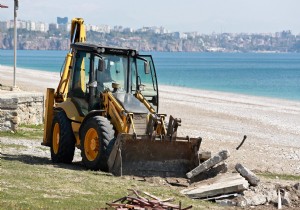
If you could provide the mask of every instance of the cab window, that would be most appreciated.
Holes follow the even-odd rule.
[[[113,91],[112,84],[115,83],[119,84],[119,91],[126,91],[127,87],[126,81],[127,75],[128,64],[128,60],[126,56],[110,55],[103,55],[102,59],[104,60],[105,64],[105,68],[101,71],[97,71],[97,88],[99,92],[103,91],[107,89],[111,91]],[[95,67],[99,61],[100,58],[95,57],[95,65],[94,63]]]
[[[142,94],[151,104],[158,112],[158,93],[157,80],[153,62],[152,56],[144,55],[139,57],[144,58],[142,59],[138,59],[137,57],[137,71],[138,75],[137,82],[137,88]],[[149,71],[147,74],[145,71],[145,59],[148,63]]]
[[[90,53],[83,52],[79,51],[78,50],[75,56],[74,67],[72,78],[72,85],[70,91],[74,97],[78,97],[82,98],[85,97],[85,94],[87,90],[86,86],[89,82],[90,66],[90,57],[91,59]]]

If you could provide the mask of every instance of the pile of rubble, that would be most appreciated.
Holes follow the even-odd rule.
[[[210,152],[200,152],[199,157],[203,161],[195,168],[186,174],[187,178],[176,178],[142,177],[132,177],[139,181],[146,181],[151,183],[171,185],[179,188],[182,194],[192,199],[198,199],[215,202],[220,205],[225,206],[252,207],[257,206],[264,208],[269,205],[279,209],[285,206],[291,208],[300,206],[300,182],[288,185],[282,185],[269,182],[261,181],[259,177],[240,163],[236,163],[234,171],[228,171],[228,167],[225,160],[231,156],[228,150],[224,150],[213,156],[212,157]],[[117,209],[191,209],[192,206],[182,208],[181,204],[177,205],[169,203],[174,199],[161,199],[148,193],[134,190],[130,190],[131,194],[108,204],[111,208]]]
[[[259,178],[252,172],[241,164],[236,164],[234,172],[228,173],[227,164],[223,163],[230,155],[228,149],[220,152],[216,155],[210,158],[209,158],[194,169],[186,174],[190,182],[190,186],[185,189],[181,190],[181,193],[191,198],[213,201],[221,205],[232,206],[238,206],[242,207],[249,206],[267,205],[272,204],[280,208],[284,205],[291,207],[300,207],[300,183],[290,186],[282,186],[269,183],[261,183]]]
[[[172,198],[165,199],[161,199],[149,193],[130,189],[131,193],[127,196],[121,198],[117,200],[106,204],[112,208],[119,210],[127,210],[131,209],[140,210],[151,210],[149,209],[162,210],[166,209],[171,210],[185,210],[193,208],[190,206],[183,208],[181,207],[181,203],[179,203],[179,205],[168,203],[175,200]]]

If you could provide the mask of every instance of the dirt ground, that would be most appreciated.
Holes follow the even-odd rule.
[[[251,203],[257,209],[277,209],[278,198],[276,189],[282,189],[282,197],[287,191],[289,194],[289,204],[288,208],[299,209],[300,203],[300,187],[298,191],[294,186],[298,183],[300,185],[300,179],[298,182],[294,180],[293,181],[283,180],[279,178],[277,179],[271,179],[260,176],[261,181],[258,187],[251,187],[246,191],[244,193],[246,198],[240,198],[238,197],[233,200],[241,199],[246,200]],[[17,156],[22,158],[22,162],[34,165],[47,164],[51,164],[50,157],[50,151],[48,147],[40,145],[41,140],[23,139],[13,139],[10,137],[0,137],[0,159],[2,158],[6,159],[10,157],[15,157]],[[161,186],[172,186],[172,189],[178,191],[190,186],[196,186],[198,182],[190,183],[187,179],[181,178],[171,178],[149,177],[143,178],[139,177],[126,176],[122,179],[143,181]],[[80,150],[76,149],[74,160],[72,165],[68,166],[63,166],[71,169],[84,170],[84,166],[81,162]],[[225,206],[221,209],[231,209],[235,207]],[[268,202],[270,202],[266,205],[257,205],[260,203]],[[212,207],[209,209],[220,209],[217,207]],[[222,176],[222,173],[218,173],[218,176]],[[284,206],[285,210],[288,206]]]
[[[256,172],[268,172],[278,174],[282,174],[300,176],[300,102],[252,96],[192,89],[168,86],[160,86],[160,104],[159,113],[163,113],[177,117],[182,119],[182,125],[178,130],[178,136],[203,137],[201,148],[206,151],[210,151],[215,154],[222,150],[226,149],[230,151],[230,157],[226,160],[230,170],[234,170],[235,163],[239,163]],[[44,72],[19,69],[17,81],[19,87],[23,90],[45,92],[47,87],[54,87],[58,84],[59,76],[57,73]],[[26,144],[27,150],[21,151],[25,153],[50,157],[49,151],[40,148],[41,146],[31,141],[5,139],[1,138],[1,142],[7,144],[13,142],[17,144]],[[7,67],[0,66],[0,84],[5,85],[11,85],[10,78],[12,74],[11,69]],[[248,136],[239,150],[236,149],[243,139],[244,135]],[[274,183],[285,184],[285,181],[278,180]],[[80,160],[80,156],[76,156],[77,160]]]
[[[191,89],[179,87],[165,86],[159,86],[160,102],[159,113],[164,113],[182,119],[182,125],[178,130],[178,136],[203,137],[202,148],[209,151],[213,154],[225,149],[230,150],[231,156],[228,160],[230,167],[234,166],[238,162],[242,163],[252,170],[276,173],[287,174],[300,175],[300,102],[243,95],[219,92]],[[59,80],[59,74],[55,73],[22,69],[18,69],[17,83],[20,89],[40,92],[44,93],[47,87],[55,88]],[[5,85],[11,85],[12,71],[11,67],[0,66],[0,84]],[[241,149],[235,150],[242,140],[244,135],[248,136]]]

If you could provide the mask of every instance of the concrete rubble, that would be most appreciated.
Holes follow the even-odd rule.
[[[214,196],[222,194],[226,194],[236,192],[241,192],[245,190],[249,187],[249,183],[247,182],[245,178],[236,173],[234,174],[226,173],[228,174],[223,174],[214,178],[197,183],[196,186],[182,190],[181,193],[191,198],[205,198]]]
[[[260,181],[260,179],[251,171],[242,165],[243,164],[238,163],[237,165],[236,163],[235,169],[244,177],[245,177],[250,184],[250,185],[255,186],[257,186]]]
[[[189,179],[194,177],[202,172],[207,170],[211,168],[217,164],[227,159],[230,155],[229,151],[227,150],[223,150],[216,155],[207,160],[195,168],[191,171],[186,174],[187,178],[189,178]]]
[[[224,161],[230,156],[229,150],[223,150],[205,161],[189,172],[186,175],[190,181],[190,186],[189,186],[179,192],[193,199],[200,199],[214,201],[222,206],[235,206],[244,207],[266,205],[282,206],[291,207],[300,206],[300,183],[297,183],[291,186],[280,186],[270,183],[262,183],[257,175],[243,165],[239,163],[236,164],[234,172],[228,172],[227,165]]]

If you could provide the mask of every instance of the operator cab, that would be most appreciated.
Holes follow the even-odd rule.
[[[119,102],[128,112],[143,113],[148,112],[144,105],[134,96],[138,91],[144,96],[156,111],[158,111],[158,94],[157,79],[152,57],[150,56],[139,55],[137,51],[131,49],[107,47],[99,45],[84,43],[76,43],[71,45],[74,53],[73,60],[73,67],[71,70],[70,84],[69,88],[68,95],[74,103],[82,116],[86,116],[89,111],[100,108],[101,100],[100,94],[106,91],[110,91]]]

